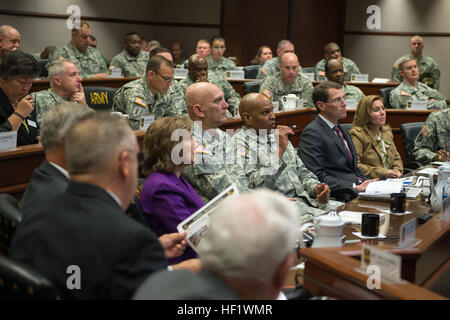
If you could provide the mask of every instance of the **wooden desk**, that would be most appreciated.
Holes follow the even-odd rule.
[[[338,298],[346,298],[350,297],[368,299],[388,298],[415,299],[439,299],[440,297],[427,290],[419,290],[430,288],[440,275],[450,267],[450,221],[440,221],[440,214],[436,215],[424,225],[418,225],[416,231],[416,238],[422,241],[413,248],[405,249],[394,248],[398,242],[400,225],[422,213],[426,213],[430,210],[428,205],[421,201],[407,201],[406,210],[414,212],[410,214],[401,216],[386,214],[386,218],[379,229],[386,231],[387,239],[382,241],[370,240],[364,240],[366,243],[401,256],[402,260],[402,278],[410,282],[410,284],[390,286],[382,283],[382,290],[368,290],[366,286],[367,275],[361,274],[353,269],[360,266],[361,245],[347,245],[340,248],[309,248],[303,249],[298,253],[306,260],[304,286],[315,295],[328,295],[337,296],[335,292],[320,285],[317,281],[342,293]],[[345,210],[349,210],[365,212],[378,212],[389,207],[389,203],[385,202],[362,201],[356,200],[346,205]],[[359,226],[344,227],[345,239],[357,239],[351,231],[360,231]]]

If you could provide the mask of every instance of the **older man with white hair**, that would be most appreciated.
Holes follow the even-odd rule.
[[[235,299],[258,300],[276,299],[279,295],[288,272],[294,261],[296,244],[298,237],[298,231],[295,205],[283,196],[267,190],[257,190],[229,198],[212,213],[210,226],[206,235],[199,244],[199,255],[203,270],[197,274],[182,271],[166,272],[159,272],[149,277],[135,293],[134,299],[191,300],[209,299],[214,300]]]
[[[37,120],[40,126],[44,114],[58,102],[65,101],[70,101],[77,102],[83,105],[87,105],[78,68],[71,60],[62,59],[54,62],[48,66],[49,75],[50,89],[35,92],[31,94],[37,113]]]

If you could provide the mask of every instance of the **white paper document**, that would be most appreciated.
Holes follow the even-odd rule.
[[[364,199],[377,201],[390,201],[390,193],[400,193],[403,188],[403,183],[400,181],[376,181],[368,184],[367,188],[366,188],[365,192],[359,193],[358,196],[360,199]]]
[[[177,229],[180,232],[187,232],[186,240],[195,252],[197,252],[197,248],[199,243],[203,239],[207,232],[209,227],[210,218],[213,213],[224,200],[229,197],[235,194],[238,194],[238,191],[234,184],[226,189],[182,222],[178,224]]]

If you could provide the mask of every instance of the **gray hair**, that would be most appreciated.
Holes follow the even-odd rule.
[[[45,113],[42,122],[40,132],[41,138],[41,142],[45,151],[50,151],[55,148],[56,148],[64,141],[66,134],[70,127],[80,120],[84,116],[95,111],[76,102],[71,102],[65,101],[56,103],[50,110]]]
[[[49,64],[48,69],[47,67],[48,72],[48,76],[50,84],[51,85],[53,85],[53,77],[56,76],[61,76],[63,75],[65,70],[64,68],[64,64],[65,62],[75,64],[73,61],[66,59],[59,59]]]
[[[408,62],[411,61],[415,60],[415,59],[410,57],[406,57],[402,59],[401,60],[398,65],[398,69],[401,70],[403,70],[403,65]]]
[[[76,124],[70,128],[66,135],[64,150],[69,171],[72,174],[81,174],[97,172],[105,172],[111,162],[115,161],[116,155],[127,148],[131,148],[136,141],[136,138],[129,124],[123,117],[106,112],[95,112],[86,116]]]
[[[293,45],[292,41],[285,39],[280,41],[279,42],[277,48],[278,50],[282,50],[282,47],[287,44],[292,45]]]
[[[260,189],[232,197],[224,202],[211,217],[211,222],[208,232],[199,245],[199,256],[203,267],[207,270],[228,277],[250,281],[259,284],[264,284],[272,277],[277,268],[286,258],[289,254],[294,252],[296,242],[298,238],[298,223],[295,205],[286,198],[272,191]]]

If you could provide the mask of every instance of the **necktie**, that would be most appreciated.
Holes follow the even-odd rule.
[[[341,131],[337,125],[336,124],[333,128],[333,129],[337,134],[340,140],[348,153],[349,156],[351,161],[353,161],[352,153],[351,152],[347,146],[345,142],[344,138]]]

